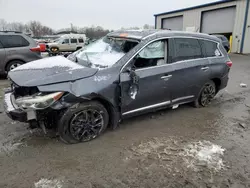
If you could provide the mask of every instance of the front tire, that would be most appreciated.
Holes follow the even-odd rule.
[[[57,47],[51,47],[50,49],[51,53],[55,54],[59,53],[59,48]]]
[[[87,142],[92,140],[96,138],[102,134],[106,129],[108,125],[109,119],[109,115],[105,107],[100,103],[95,101],[90,101],[92,102],[87,102],[79,104],[76,105],[68,109],[62,116],[59,122],[58,129],[59,134],[62,141],[68,144],[74,144],[82,142]]]
[[[194,102],[194,106],[197,108],[203,107],[207,107],[211,102],[214,97],[215,97],[216,93],[216,87],[214,82],[212,81],[208,81],[202,88],[197,99]]]

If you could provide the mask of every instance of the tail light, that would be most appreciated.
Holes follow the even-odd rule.
[[[40,46],[38,44],[38,46],[30,49],[32,52],[41,52]]]
[[[226,62],[227,65],[230,69],[232,67],[233,63],[231,61],[227,61],[229,62]]]

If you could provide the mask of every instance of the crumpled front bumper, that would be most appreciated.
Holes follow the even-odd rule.
[[[27,114],[26,112],[21,110],[16,107],[15,106],[13,103],[13,97],[14,97],[11,91],[5,91],[4,100],[4,109],[6,114],[13,120],[23,122],[27,122]]]

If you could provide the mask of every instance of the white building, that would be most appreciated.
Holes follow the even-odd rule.
[[[196,32],[201,32],[211,34],[222,34],[228,37],[232,36],[232,47],[230,51],[240,53],[250,53],[250,0],[222,0],[216,2],[205,4],[198,6],[158,14],[154,15],[155,17],[155,27],[158,29],[163,29],[180,30]]]

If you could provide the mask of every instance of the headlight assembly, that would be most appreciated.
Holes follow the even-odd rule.
[[[17,98],[15,102],[16,102],[17,106],[24,109],[43,109],[47,108],[52,105],[52,104],[60,99],[64,93],[62,92],[55,92],[57,93],[53,93],[45,95],[44,95],[41,93],[31,96],[19,98]]]

